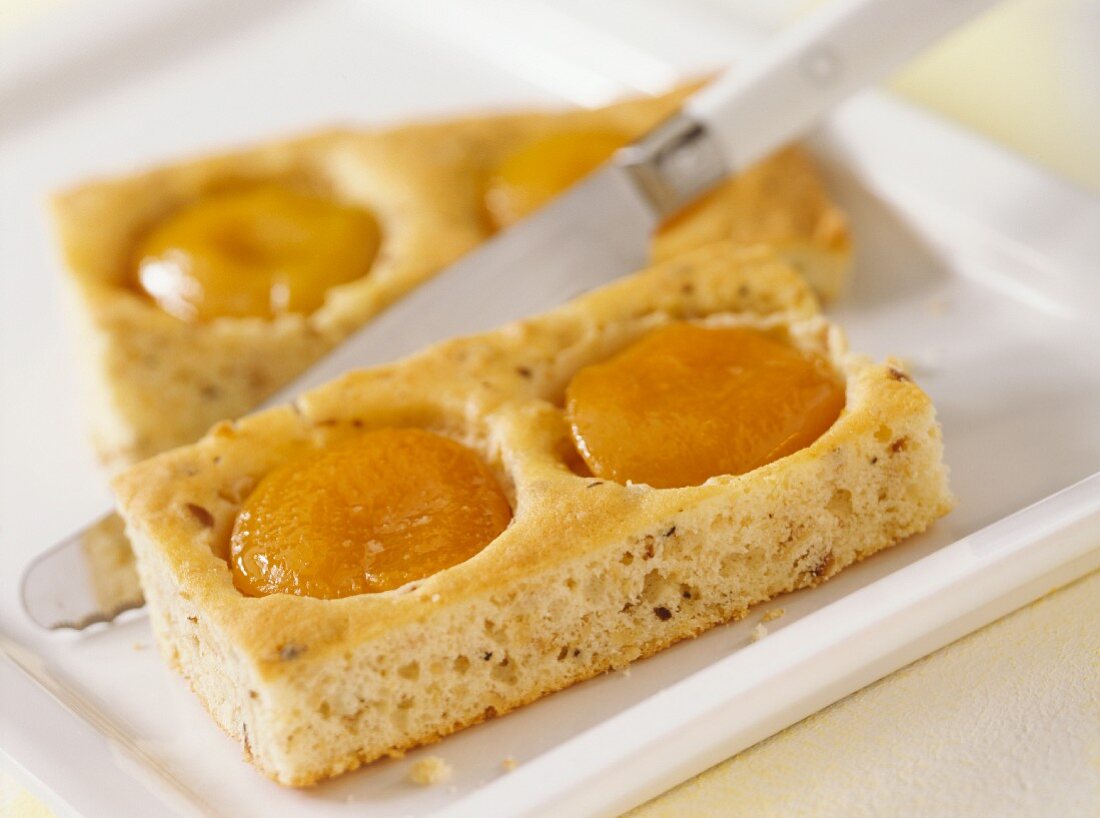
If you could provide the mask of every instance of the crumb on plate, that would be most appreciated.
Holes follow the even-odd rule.
[[[410,769],[408,777],[411,782],[423,786],[433,786],[444,782],[450,778],[453,772],[451,765],[443,759],[437,756],[427,756],[414,763]]]

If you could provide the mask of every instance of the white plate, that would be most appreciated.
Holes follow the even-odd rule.
[[[811,141],[852,221],[858,247],[854,288],[833,312],[862,352],[903,355],[939,408],[959,508],[927,533],[849,570],[819,589],[788,596],[766,640],[748,644],[759,613],[640,662],[448,739],[430,750],[454,764],[451,785],[418,790],[402,780],[412,760],[383,762],[308,791],[279,789],[247,766],[153,649],[144,617],[82,636],[36,632],[17,607],[18,570],[31,556],[100,510],[109,497],[88,449],[69,347],[55,293],[59,273],[40,203],[47,190],[83,177],[336,120],[381,121],[415,114],[562,100],[594,105],[629,89],[655,90],[681,71],[720,64],[752,38],[712,8],[667,2],[535,3],[326,2],[265,4],[146,4],[104,0],[60,37],[47,28],[0,68],[0,332],[4,333],[0,420],[0,646],[39,683],[0,660],[0,748],[48,793],[61,813],[91,816],[204,815],[210,816],[613,815],[848,693],[1100,564],[1100,462],[1100,294],[1100,203],[989,146],[884,97],[866,96],[849,105]],[[1084,479],[1079,485],[1014,517],[1008,515]],[[506,755],[522,762],[512,774],[499,769]]]

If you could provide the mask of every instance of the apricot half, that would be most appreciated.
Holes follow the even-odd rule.
[[[629,142],[631,137],[620,131],[604,127],[558,131],[535,138],[505,156],[489,175],[486,183],[485,206],[492,226],[496,229],[503,229],[533,212],[608,160],[616,150]]]
[[[270,184],[211,195],[184,208],[154,226],[135,247],[135,285],[167,313],[186,321],[202,321],[222,317],[275,317],[289,313],[307,314],[322,306],[329,288],[358,279],[369,271],[381,242],[380,230],[373,216],[364,209],[278,184]]]
[[[393,589],[465,561],[476,554],[503,531],[511,519],[510,505],[489,466],[472,450],[448,438],[416,428],[382,428],[289,463],[265,476],[242,506],[231,535],[231,568],[236,588],[251,596],[284,593],[332,599]]]
[[[831,426],[841,412],[845,402],[843,384],[824,358],[802,351],[763,332],[745,328],[707,328],[679,322],[654,331],[606,361],[583,368],[573,378],[566,391],[566,412],[577,449],[595,476],[623,483],[632,482],[663,488],[699,485],[713,476],[748,472],[809,445]]]

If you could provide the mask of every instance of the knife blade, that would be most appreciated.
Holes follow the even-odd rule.
[[[833,105],[883,75],[926,45],[997,0],[942,0],[930,5],[904,0],[838,0],[772,40],[759,54],[688,99],[680,112],[619,153],[608,164],[526,220],[477,249],[399,301],[263,405],[277,405],[348,370],[392,360],[440,339],[483,330],[552,306],[642,266],[650,234],[661,220],[686,206],[730,174],[748,166],[804,131]],[[81,628],[143,603],[135,570],[125,557],[97,545],[97,532],[119,526],[111,514],[58,544],[27,566],[22,585],[22,601],[29,618],[45,628]]]

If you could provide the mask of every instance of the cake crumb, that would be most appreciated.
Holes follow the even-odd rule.
[[[761,620],[762,623],[766,623],[782,617],[785,613],[785,608],[777,608],[768,611],[764,614]]]
[[[768,628],[762,623],[758,623],[751,632],[750,637],[750,642],[756,642],[768,635]]]
[[[146,650],[149,647],[148,644],[140,641],[135,641],[132,646],[133,650],[138,652]]]
[[[411,782],[422,786],[432,786],[440,784],[448,780],[453,772],[452,766],[439,756],[428,756],[414,763],[410,769],[408,777]]]
[[[513,756],[507,756],[502,760],[501,765],[502,770],[506,772],[513,771],[518,766],[518,762]]]

